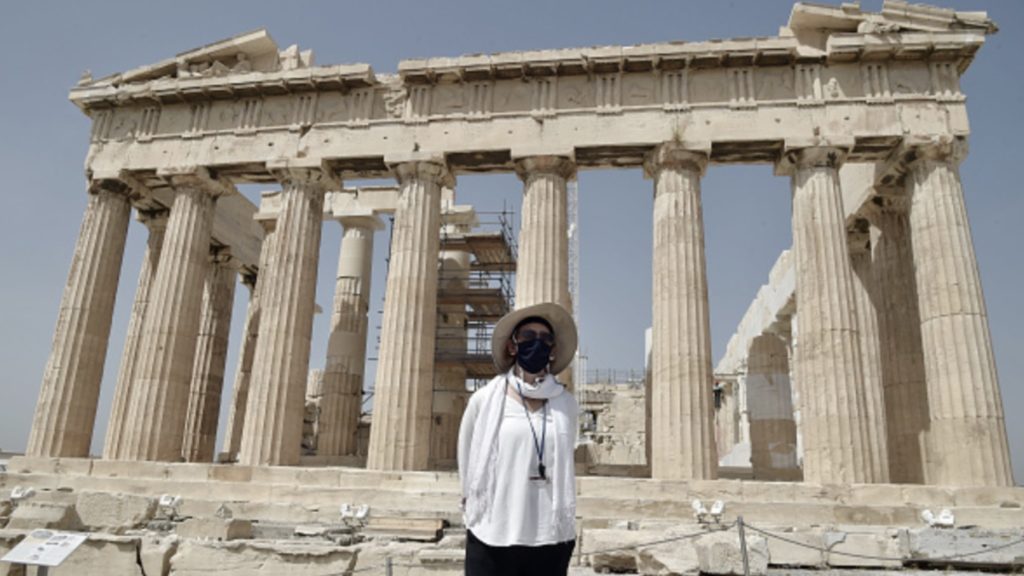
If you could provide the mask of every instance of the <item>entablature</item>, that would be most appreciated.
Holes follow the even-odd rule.
[[[201,164],[234,183],[275,181],[269,165],[281,159],[301,158],[343,179],[390,176],[388,164],[398,155],[423,152],[444,158],[454,173],[513,171],[514,159],[533,154],[569,156],[581,167],[639,166],[648,150],[666,141],[699,142],[710,151],[710,161],[720,163],[776,162],[791,141],[850,139],[849,162],[882,160],[906,137],[965,137],[969,130],[959,77],[994,26],[986,15],[929,8],[888,0],[879,14],[864,13],[852,3],[836,7],[797,3],[788,26],[776,37],[535,51],[401,61],[397,75],[378,75],[366,64],[312,67],[312,55],[291,48],[281,53],[263,30],[178,55],[174,59],[98,81],[84,80],[70,95],[93,119],[89,168],[153,173],[166,166]]]

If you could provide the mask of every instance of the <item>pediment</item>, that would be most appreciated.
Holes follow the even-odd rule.
[[[312,66],[312,51],[300,51],[296,45],[280,51],[277,44],[265,29],[258,29],[183,52],[154,64],[143,66],[95,80],[84,77],[79,86],[91,86],[137,84],[156,80],[216,77],[257,72],[274,72]]]

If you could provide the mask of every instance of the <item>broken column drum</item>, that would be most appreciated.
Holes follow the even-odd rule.
[[[323,389],[320,411],[317,453],[323,456],[356,454],[356,433],[361,412],[364,369],[366,355],[374,232],[383,226],[375,216],[345,217],[340,220],[344,230],[340,251],[327,355],[323,377]]]

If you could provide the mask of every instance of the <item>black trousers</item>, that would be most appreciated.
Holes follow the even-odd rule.
[[[575,540],[540,546],[519,546],[497,547],[487,545],[474,536],[471,531],[467,531],[465,570],[465,576],[566,576],[575,545]]]

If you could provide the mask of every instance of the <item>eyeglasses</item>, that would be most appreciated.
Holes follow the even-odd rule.
[[[539,339],[544,343],[550,346],[555,343],[555,336],[549,332],[543,331],[539,332],[534,330],[527,329],[519,331],[518,335],[515,339],[517,343],[524,343]]]

